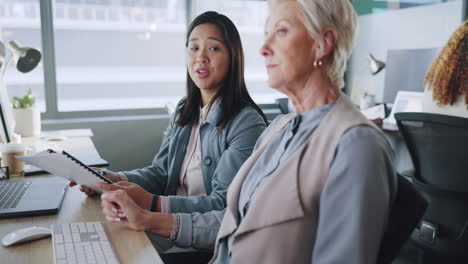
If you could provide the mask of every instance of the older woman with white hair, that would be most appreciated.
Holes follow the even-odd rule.
[[[375,263],[396,191],[396,175],[392,162],[392,151],[383,134],[356,109],[345,94],[341,93],[346,62],[352,49],[356,30],[357,16],[349,0],[278,0],[270,2],[271,13],[265,27],[265,42],[261,49],[268,72],[270,86],[286,94],[293,103],[296,113],[279,117],[273,121],[257,142],[253,153],[239,170],[228,191],[226,210],[205,213],[179,214],[164,220],[163,215],[158,226],[144,227],[161,234],[177,233],[172,237],[179,246],[214,249],[213,263]],[[122,192],[107,193],[103,198],[103,207],[112,208],[116,202],[127,213],[133,210],[129,197]],[[109,218],[118,217],[108,209]]]

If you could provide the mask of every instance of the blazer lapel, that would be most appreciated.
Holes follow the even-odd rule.
[[[227,206],[225,214],[219,231],[217,240],[219,241],[223,238],[228,236],[233,233],[236,229],[238,225],[238,205],[240,190],[245,179],[248,174],[253,166],[268,144],[273,136],[281,130],[294,116],[294,114],[289,114],[284,116],[279,120],[275,126],[271,128],[269,132],[265,137],[262,143],[258,149],[254,151],[248,159],[243,164],[234,178],[228,190],[227,197]]]
[[[299,161],[301,156],[306,148],[307,143],[289,159],[293,162],[279,168],[269,177],[272,177],[264,187],[263,191],[259,193],[255,201],[252,202],[244,219],[236,232],[236,236],[253,230],[299,218],[305,215],[299,194],[298,177],[298,173],[293,177],[285,177],[291,175],[291,171],[298,171],[300,167]]]
[[[228,190],[227,197],[227,205],[226,212],[223,218],[222,224],[220,230],[218,234],[218,240],[228,236],[233,233],[236,229],[238,224],[238,202],[241,188],[245,178],[250,170],[257,160],[260,155],[266,147],[267,144],[263,144],[260,148],[255,151],[243,164],[234,178]]]

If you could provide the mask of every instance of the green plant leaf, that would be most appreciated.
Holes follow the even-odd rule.
[[[11,101],[12,104],[14,108],[29,108],[34,106],[35,102],[35,98],[32,94],[30,89],[27,94],[24,97],[20,98],[15,96]]]

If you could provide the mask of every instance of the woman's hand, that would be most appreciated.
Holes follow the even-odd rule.
[[[125,223],[131,229],[137,231],[149,231],[166,238],[170,237],[174,223],[174,216],[170,214],[153,213],[138,206],[124,190],[118,190],[114,191],[105,191],[101,197],[102,201],[103,213],[108,221]]]
[[[151,205],[153,200],[153,195],[138,185],[134,183],[126,182],[121,181],[113,184],[108,184],[100,182],[96,184],[99,188],[105,192],[120,190],[122,190],[140,207],[146,210],[150,210]]]
[[[129,228],[136,231],[143,231],[147,229],[146,224],[149,221],[145,221],[149,212],[148,210],[145,210],[138,206],[125,191],[121,190],[114,191],[107,191],[101,196],[102,202],[103,212],[107,220],[111,222],[121,222],[126,223]]]
[[[106,169],[106,173],[105,177],[113,182],[118,182],[122,180],[120,175],[117,173],[107,170]],[[84,192],[87,196],[92,196],[96,194],[96,192],[92,189],[86,186],[80,186],[80,191]],[[73,181],[70,181],[69,184],[70,188],[78,184]],[[97,171],[101,170],[101,169],[94,167],[90,167],[94,170]]]

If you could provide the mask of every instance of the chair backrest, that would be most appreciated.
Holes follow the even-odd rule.
[[[415,167],[413,178],[414,187],[429,201],[429,206],[424,216],[420,227],[415,229],[411,237],[412,241],[425,250],[451,256],[468,256],[466,248],[468,241],[468,211],[466,206],[468,202],[468,119],[466,118],[426,113],[396,113],[395,118],[406,143]]]
[[[400,131],[404,138],[411,156],[415,169],[415,176],[421,181],[447,190],[467,192],[468,190],[468,119],[466,118],[427,113],[397,113],[395,116]]]
[[[403,245],[409,238],[412,232],[422,217],[428,204],[426,200],[418,193],[411,183],[404,177],[398,174],[398,184],[397,195],[391,210],[389,219],[385,233],[381,244],[377,264],[384,264],[391,263],[392,261],[397,255]]]

